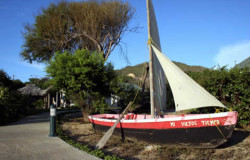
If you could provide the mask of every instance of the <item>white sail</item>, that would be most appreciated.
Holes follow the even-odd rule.
[[[154,111],[152,112],[153,109],[157,110],[155,111],[163,110],[166,108],[166,77],[162,68],[158,60],[155,56],[155,54],[151,47],[149,50],[151,56],[150,57],[150,79],[151,83],[150,84],[150,88],[151,92],[150,93],[151,101],[151,116],[154,112]],[[149,40],[157,46],[160,51],[162,49],[161,48],[158,30],[153,6],[151,0],[147,0],[147,4],[148,28],[148,36]]]
[[[152,43],[153,52],[154,50],[155,56],[159,61],[166,75],[168,81],[170,85],[173,95],[175,103],[176,111],[178,111],[196,108],[207,107],[215,106],[220,107],[225,107],[224,105],[208,92],[191,78],[179,68],[163,54],[162,54],[160,50],[158,50]]]

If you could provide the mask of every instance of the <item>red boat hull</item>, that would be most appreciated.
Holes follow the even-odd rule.
[[[116,134],[120,134],[124,137],[134,137],[140,140],[156,144],[181,144],[189,146],[212,148],[216,147],[227,141],[231,136],[237,121],[237,112],[225,112],[223,113],[207,114],[185,115],[165,115],[164,118],[151,119],[150,115],[137,115],[125,116],[121,121],[116,127],[115,132]],[[101,115],[97,115],[89,116],[90,121],[95,129],[101,131],[105,131],[109,129],[115,122],[119,115],[109,114],[103,114]]]

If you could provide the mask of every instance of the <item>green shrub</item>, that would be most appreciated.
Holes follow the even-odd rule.
[[[118,89],[116,91],[115,96],[116,94],[120,98],[118,102],[119,106],[123,108],[125,108],[129,103],[129,102],[133,101],[136,95],[137,91],[139,87],[139,86],[129,83],[121,83],[118,85]],[[141,94],[141,90],[139,90],[139,93],[136,99],[135,104],[139,104],[137,103],[140,102],[141,98],[140,96]]]
[[[105,97],[101,97],[103,98],[97,99],[97,100],[93,102],[93,105],[95,109],[95,112],[103,114],[103,113],[107,113],[108,109],[108,105],[105,101]]]
[[[38,100],[33,103],[33,105],[36,109],[40,109],[44,108],[44,101],[41,99]]]
[[[112,81],[116,76],[113,67],[110,63],[107,63],[100,53],[95,52],[91,52],[87,50],[81,49],[83,50],[78,50],[73,53],[66,51],[63,53],[56,53],[54,58],[50,62],[46,69],[46,71],[51,78],[53,85],[65,91],[73,97],[73,101],[81,108],[83,115],[84,120],[88,122],[88,115],[90,111],[92,106],[89,105],[86,100],[91,98],[95,99],[101,96],[109,96],[111,93],[111,85]]]
[[[200,73],[196,72],[189,72],[188,74],[202,86],[219,100],[226,106],[238,112],[238,124],[243,127],[249,125],[250,123],[250,107],[249,109],[250,99],[249,97],[250,93],[250,72],[249,68],[247,68],[241,69],[236,67],[229,70],[224,66],[216,70],[206,70]]]
[[[118,158],[114,155],[110,156],[112,155],[108,155],[106,156],[105,156],[104,160],[121,160]]]
[[[0,101],[5,101],[5,100],[8,96],[8,88],[4,87],[5,86],[0,86]]]
[[[33,104],[34,100],[30,97],[21,95],[17,90],[19,87],[23,87],[24,84],[19,80],[11,80],[9,75],[5,72],[2,70],[0,70],[0,125],[3,125],[14,121],[24,116],[29,114],[29,109],[33,108],[32,102]]]
[[[12,81],[11,80],[10,76],[2,69],[0,69],[0,86],[4,86],[8,87],[11,86]]]

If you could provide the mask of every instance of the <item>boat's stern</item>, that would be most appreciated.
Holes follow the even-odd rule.
[[[238,112],[236,111],[232,111],[227,113],[227,117],[228,117],[224,124],[225,125],[236,125],[237,123]]]

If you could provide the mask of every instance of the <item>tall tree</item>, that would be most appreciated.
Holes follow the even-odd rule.
[[[86,99],[92,98],[92,100],[99,99],[106,96],[110,96],[111,91],[111,87],[113,83],[114,78],[116,77],[115,73],[111,64],[105,64],[104,58],[97,52],[91,52],[84,50],[78,50],[73,54],[67,51],[60,54],[56,54],[52,61],[48,65],[46,70],[49,75],[52,79],[52,83],[57,87],[67,92],[80,107],[82,111],[84,118],[88,119],[89,107],[91,106],[87,103]]]
[[[90,1],[70,2],[62,1],[56,4],[54,3],[42,10],[35,18],[35,23],[32,25],[27,24],[25,27],[24,38],[25,40],[21,54],[24,59],[29,61],[46,62],[50,60],[56,51],[70,51],[72,53],[78,49],[86,49],[92,51],[97,51],[102,54],[105,59],[107,59],[116,46],[120,43],[122,37],[126,31],[131,31],[134,29],[129,29],[128,24],[134,14],[134,10],[127,2],[125,3],[119,0],[105,1],[100,1],[88,0]]]

